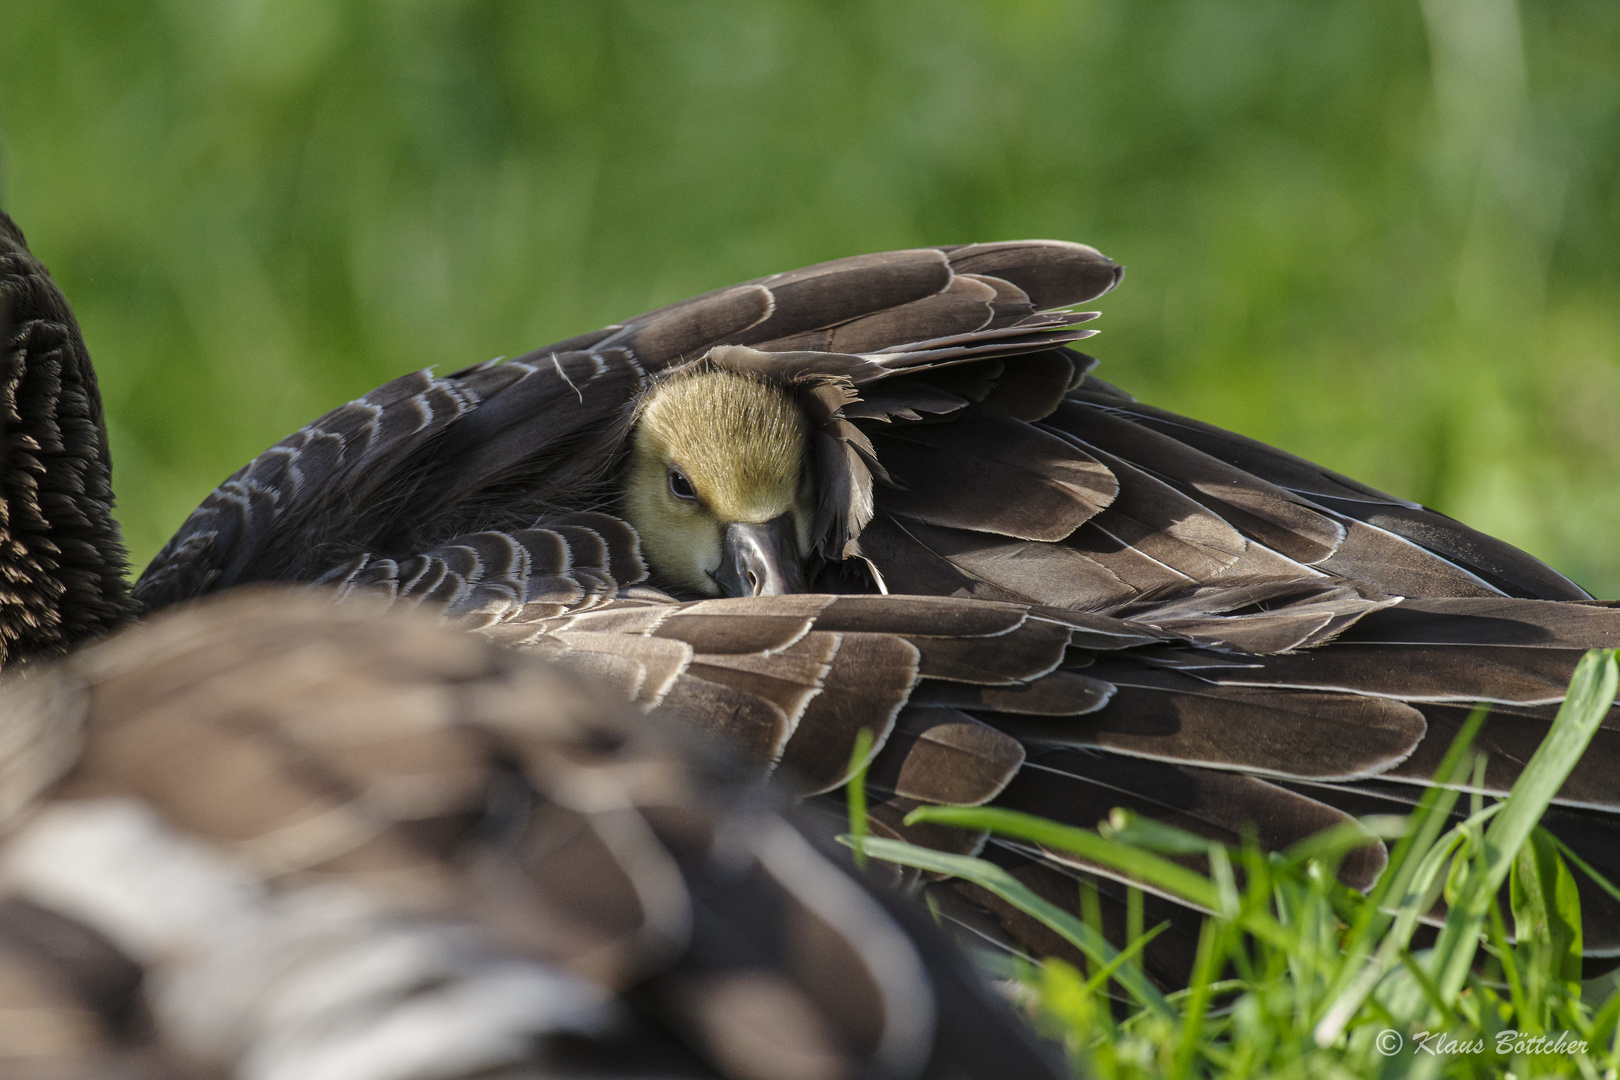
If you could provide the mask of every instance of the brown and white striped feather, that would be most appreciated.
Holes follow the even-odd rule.
[[[290,1080],[364,1060],[369,1077],[457,1078],[503,1069],[589,1069],[593,1075],[765,1078],[999,1076],[1011,1061],[1019,1075],[1056,1076],[1018,1020],[994,1004],[921,921],[869,891],[814,846],[749,779],[670,729],[630,717],[548,664],[451,629],[422,614],[307,594],[258,590],[169,614],[0,690],[0,708],[35,732],[0,761],[9,799],[0,832],[0,1018],[29,1015],[36,1031],[20,1060],[71,1074],[152,1065],[164,1077],[227,1072]],[[813,660],[833,634],[807,633],[781,655]]]

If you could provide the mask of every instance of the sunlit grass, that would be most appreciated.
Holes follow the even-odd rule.
[[[1097,833],[995,808],[922,808],[911,819],[978,829],[1073,853],[1206,910],[1190,985],[1167,995],[1150,984],[1135,957],[1161,926],[1137,929],[1128,948],[1118,951],[1103,938],[1095,905],[1080,888],[1075,912],[1038,898],[999,866],[884,839],[859,840],[867,856],[970,880],[1041,920],[1085,954],[1085,971],[1056,958],[1037,964],[996,955],[985,960],[1027,1007],[1039,1030],[1064,1044],[1075,1064],[1106,1080],[1197,1077],[1551,1076],[1612,1077],[1620,1067],[1620,992],[1611,981],[1582,988],[1581,913],[1572,870],[1558,841],[1536,825],[1616,698],[1617,670],[1614,650],[1596,650],[1584,657],[1551,730],[1507,798],[1495,802],[1471,794],[1461,823],[1448,824],[1477,761],[1470,744],[1485,714],[1471,717],[1412,815],[1381,817],[1312,837],[1287,851],[1267,853],[1252,843],[1233,849],[1117,810]],[[1390,864],[1365,896],[1339,883],[1335,868],[1371,831],[1390,843]],[[1431,948],[1413,942],[1422,918],[1443,897],[1448,913]],[[1208,856],[1210,874],[1198,874],[1165,856],[1194,853]],[[1499,899],[1504,882],[1512,899],[1505,912]]]

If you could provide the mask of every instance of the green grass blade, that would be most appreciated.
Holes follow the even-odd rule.
[[[1557,847],[1560,854],[1566,861],[1576,866],[1598,886],[1616,900],[1620,900],[1620,887],[1610,881],[1608,877],[1593,867],[1559,838],[1552,836],[1553,841]]]
[[[1300,867],[1312,860],[1336,863],[1348,852],[1375,842],[1381,837],[1359,820],[1346,821],[1300,840],[1283,851],[1278,865],[1290,868]],[[1389,831],[1387,818],[1378,823]]]
[[[1097,931],[1072,914],[1040,897],[1003,868],[981,859],[949,854],[895,840],[868,837],[864,842],[867,856],[932,872],[950,875],[976,884],[1041,921],[1067,940],[1101,968],[1107,968],[1120,954]],[[1113,978],[1140,1003],[1168,1018],[1174,1014],[1163,996],[1146,978],[1136,965],[1125,965]],[[840,841],[853,847],[853,837],[844,836]]]
[[[907,816],[907,823],[924,821],[1011,836],[1077,855],[1180,898],[1212,913],[1223,911],[1222,893],[1214,881],[1170,860],[1088,830],[1065,825],[1023,813],[994,807],[965,807],[925,806]],[[1292,947],[1293,937],[1270,916],[1260,912],[1243,912],[1239,918],[1245,929],[1277,947],[1286,949]]]
[[[1614,650],[1591,650],[1579,662],[1564,701],[1544,742],[1538,747],[1483,836],[1481,864],[1464,875],[1433,954],[1441,966],[1435,977],[1444,1000],[1453,1001],[1463,986],[1478,943],[1488,903],[1506,879],[1518,853],[1574,767],[1613,704],[1620,681]]]
[[[1546,996],[1548,980],[1564,980],[1578,997],[1583,953],[1580,906],[1573,876],[1559,854],[1550,834],[1538,826],[1513,860],[1509,876],[1509,893],[1519,951],[1528,959],[1524,966],[1530,1000],[1540,1000]]]
[[[1116,970],[1127,962],[1134,961],[1149,943],[1170,927],[1170,923],[1164,922],[1131,940],[1130,944],[1097,972],[1088,979],[1084,986],[1087,991],[1098,991],[1107,980],[1113,977]]]
[[[1396,961],[1397,950],[1408,941],[1421,913],[1421,900],[1442,863],[1435,860],[1435,848],[1460,792],[1453,786],[1468,770],[1468,754],[1489,710],[1482,704],[1471,712],[1434,774],[1435,786],[1426,789],[1391,853],[1388,867],[1375,884],[1342,940],[1346,958],[1322,998],[1325,1007],[1312,1035],[1317,1044],[1325,1047],[1336,1041],[1377,984]],[[1394,924],[1388,926],[1387,902],[1391,896],[1399,898]],[[1443,845],[1447,856],[1455,843]]]
[[[865,869],[867,856],[862,842],[869,832],[869,826],[865,782],[874,737],[870,728],[862,728],[856,736],[851,758],[851,775],[846,784],[846,793],[850,831],[856,842],[852,846],[857,867]]]
[[[1109,839],[1166,855],[1206,855],[1210,849],[1212,841],[1181,829],[1143,817],[1135,812],[1122,808],[1115,808],[1110,812],[1107,822],[1099,827],[1099,834]]]

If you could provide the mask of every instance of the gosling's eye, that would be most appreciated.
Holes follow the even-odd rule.
[[[690,501],[696,501],[696,493],[687,477],[677,468],[670,468],[668,475],[668,484],[671,494],[680,499]]]

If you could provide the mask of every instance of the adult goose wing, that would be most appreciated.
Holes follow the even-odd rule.
[[[165,615],[0,689],[7,724],[0,757],[0,1007],[33,1009],[25,1063],[71,1076],[120,1067],[119,1075],[215,1075],[449,1078],[500,1073],[735,1078],[1058,1076],[1028,1033],[912,910],[870,890],[822,853],[759,786],[673,729],[633,718],[550,665],[415,615],[303,593],[257,590]]]
[[[781,773],[811,797],[834,791],[850,777],[857,733],[874,734],[868,774],[876,831],[949,851],[995,858],[1056,904],[1074,906],[1077,880],[1110,872],[1051,852],[950,829],[904,825],[905,814],[921,804],[997,805],[1091,828],[1120,805],[1210,839],[1237,844],[1250,831],[1275,850],[1357,815],[1415,801],[1475,700],[1493,703],[1476,745],[1486,756],[1477,791],[1504,796],[1550,725],[1568,674],[1586,644],[1620,642],[1620,613],[1608,607],[1507,599],[1353,603],[1327,589],[1285,591],[1270,583],[1221,602],[1205,597],[1197,623],[1203,633],[1221,617],[1254,644],[1290,645],[1341,620],[1336,640],[1303,650],[1239,652],[1168,628],[1184,610],[1171,602],[1131,619],[971,598],[806,594],[687,602],[615,600],[588,611],[479,625],[498,640],[546,655],[645,709],[723,735],[764,773]],[[1545,824],[1611,879],[1620,876],[1619,711],[1614,712],[1560,792]],[[1069,949],[1038,924],[978,889],[957,883],[928,887],[953,894],[943,909],[981,933],[993,924],[1003,945],[1038,954]],[[1578,875],[1593,970],[1620,955],[1620,907],[1596,882]],[[1149,950],[1149,971],[1170,986],[1186,976],[1197,926],[1163,896],[1153,903],[1179,929]],[[1339,872],[1354,887],[1369,888],[1384,865],[1385,851],[1371,836]],[[1103,881],[1104,903],[1123,925],[1124,884]]]
[[[1080,324],[1091,315],[1041,314],[1035,309],[1079,303],[1112,288],[1120,268],[1083,245],[1041,241],[947,249],[917,249],[839,260],[722,289],[516,358],[439,376],[425,371],[404,376],[324,416],[251,461],[206,499],[141,575],[134,593],[150,610],[247,581],[307,580],[358,573],[473,603],[485,564],[457,551],[446,568],[443,549],[463,547],[462,534],[553,528],[555,516],[618,508],[625,447],[640,394],[661,373],[721,346],[860,349],[874,355],[841,357],[869,380],[892,371],[1049,347],[1090,335]],[[569,573],[572,551],[545,538],[516,537],[517,561],[541,578]]]
[[[1340,516],[1345,522],[1356,521],[1390,534],[1448,560],[1507,595],[1528,598],[1582,600],[1591,596],[1552,568],[1505,543],[1418,504],[1382,493],[1362,483],[1255,440],[1134,401],[1117,389],[1091,377],[1070,397],[1075,406],[1069,422],[1084,426],[1107,426],[1130,440],[1129,445],[1159,444],[1161,455],[1170,450],[1148,433],[1154,433],[1199,453],[1227,466],[1227,477],[1235,470]],[[1177,458],[1162,458],[1161,475],[1180,479],[1206,496],[1219,498],[1218,479],[1189,469]],[[1125,452],[1140,464],[1149,451]],[[1105,417],[1127,422],[1134,430],[1106,423]],[[1242,505],[1227,504],[1230,513],[1242,514]],[[1385,549],[1401,550],[1385,540]]]
[[[701,357],[756,378],[795,382],[802,405],[818,415],[816,452],[823,507],[816,522],[824,555],[860,554],[891,591],[972,595],[1110,612],[1171,589],[1250,577],[1327,578],[1392,596],[1501,596],[1589,600],[1587,594],[1529,556],[1444,517],[1248,439],[1144,406],[1089,374],[1096,361],[1063,346],[1089,334],[1088,315],[1049,310],[1095,298],[1118,282],[1120,268],[1083,245],[1035,241],[902,251],[844,259],[723,289],[522,356],[445,376],[412,373],[320,419],[251,462],[212,494],[140,577],[135,594],[151,609],[241,582],[350,576],[469,605],[509,602],[512,577],[505,552],[494,550],[493,588],[476,597],[490,550],[516,545],[515,563],[546,581],[540,593],[594,597],[600,591],[577,580],[562,586],[574,553],[551,537],[460,543],[460,535],[553,528],[552,517],[623,509],[627,447],[637,408],[650,386]]]

